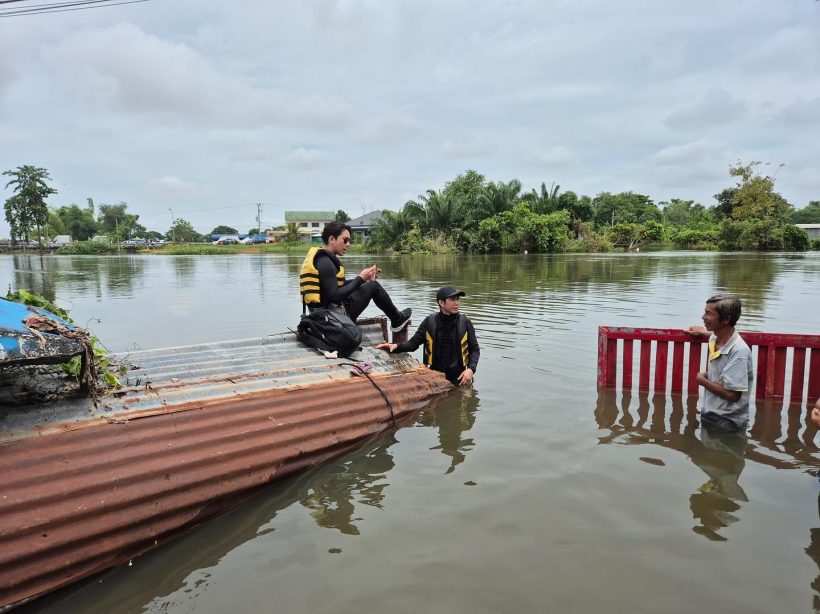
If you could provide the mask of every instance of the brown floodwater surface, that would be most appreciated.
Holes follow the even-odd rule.
[[[382,435],[359,450],[265,489],[243,505],[132,562],[23,607],[23,612],[239,612],[330,613],[384,610],[395,612],[804,612],[820,609],[820,530],[815,429],[807,424],[806,407],[759,403],[752,411],[749,433],[729,437],[700,428],[696,398],[596,390],[597,327],[601,325],[682,328],[699,323],[706,297],[720,290],[739,294],[745,308],[738,329],[786,333],[820,334],[820,254],[673,253],[538,256],[380,256],[381,280],[400,308],[412,306],[415,324],[435,309],[434,294],[439,285],[451,284],[467,293],[460,307],[474,322],[482,351],[474,387],[440,397],[404,428]],[[53,298],[114,351],[263,336],[296,327],[299,318],[298,271],[302,256],[158,257],[45,257],[0,255],[0,280]],[[345,256],[350,273],[372,264],[372,256]]]

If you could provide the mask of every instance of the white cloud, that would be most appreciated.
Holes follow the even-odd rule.
[[[298,168],[314,168],[320,166],[324,161],[324,156],[320,151],[313,149],[303,147],[299,147],[289,152],[284,158],[284,161],[287,165]]]
[[[167,41],[130,24],[120,24],[109,28],[79,32],[47,50],[46,55],[56,78],[61,78],[68,97],[81,97],[88,104],[97,104],[101,101],[114,109],[131,113],[155,115],[176,121],[242,126],[265,124],[290,124],[323,129],[339,129],[350,123],[352,115],[348,106],[339,100],[310,96],[300,99],[286,97],[274,87],[254,87],[240,78],[222,73],[214,64],[192,48],[182,43]]]
[[[491,152],[492,148],[483,136],[464,136],[460,138],[443,142],[440,148],[441,152],[445,157],[455,159],[461,159],[479,157],[485,156]]]
[[[184,181],[177,177],[167,176],[147,181],[145,190],[147,194],[168,200],[173,199],[197,197],[203,194],[206,190],[202,187],[194,183]]]
[[[722,125],[740,120],[745,114],[747,110],[747,104],[721,88],[715,88],[706,93],[698,102],[684,107],[666,117],[665,124],[671,128],[681,130],[694,129],[703,129],[711,126]]]
[[[578,156],[568,147],[561,145],[551,147],[540,149],[533,152],[532,156],[536,163],[555,168],[563,168],[579,164]]]
[[[808,99],[799,99],[791,101],[781,107],[777,112],[774,119],[778,123],[794,127],[799,129],[807,127],[820,125],[820,97]]]

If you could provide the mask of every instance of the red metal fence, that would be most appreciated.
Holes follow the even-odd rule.
[[[683,392],[685,380],[687,393],[697,394],[696,373],[705,369],[704,347],[709,339],[691,335],[680,329],[653,329],[599,326],[598,339],[598,386],[604,388],[616,388],[619,362],[618,340],[622,340],[621,363],[621,384],[624,389],[632,389],[635,342],[638,346],[638,390],[650,390],[650,379],[654,380],[654,392]],[[743,332],[742,337],[753,350],[756,363],[756,397],[761,398],[785,398],[786,373],[790,374],[789,401],[802,402],[804,398],[812,401],[820,395],[820,335],[804,335]],[[804,393],[804,381],[808,364],[808,376],[807,397]],[[668,367],[670,343],[672,347],[671,374]],[[654,362],[652,358],[652,345],[655,341]]]

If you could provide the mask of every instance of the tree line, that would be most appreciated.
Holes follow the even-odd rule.
[[[613,193],[604,192],[592,197],[561,190],[559,185],[542,183],[539,190],[524,191],[519,180],[492,182],[475,170],[469,170],[450,181],[440,190],[430,189],[416,199],[408,201],[399,212],[386,211],[371,232],[370,245],[383,250],[410,253],[419,251],[495,253],[524,251],[541,253],[609,251],[614,248],[633,249],[648,245],[693,249],[749,250],[763,251],[820,249],[820,243],[810,241],[806,232],[793,224],[820,223],[820,201],[812,201],[802,209],[793,208],[774,188],[775,178],[763,173],[760,161],[733,165],[728,172],[737,182],[715,196],[715,205],[707,207],[692,200],[674,199],[656,204],[648,196],[632,192]]]
[[[13,189],[14,193],[5,203],[5,219],[9,223],[12,241],[36,241],[40,243],[58,235],[69,235],[74,241],[86,241],[97,235],[104,235],[112,242],[118,243],[131,238],[189,243],[209,242],[213,235],[257,234],[264,230],[250,227],[245,234],[230,225],[218,225],[209,232],[202,234],[196,231],[191,223],[183,218],[175,218],[167,231],[163,233],[155,230],[149,230],[139,222],[139,214],[129,213],[127,203],[103,204],[96,206],[92,198],[88,198],[84,208],[75,204],[51,208],[45,200],[58,192],[47,183],[52,180],[46,169],[25,164],[14,170],[5,171],[3,175],[11,177],[5,187]],[[287,231],[286,239],[299,241],[299,228],[294,224],[278,227]],[[336,212],[336,220],[347,222],[351,217],[341,209]]]
[[[815,200],[798,210],[774,190],[775,178],[764,173],[760,161],[730,166],[729,173],[736,183],[716,195],[714,205],[707,207],[692,200],[673,199],[656,204],[647,195],[631,192],[602,192],[593,197],[562,191],[555,183],[525,192],[519,180],[492,182],[475,170],[467,170],[438,190],[430,189],[395,212],[386,210],[372,229],[368,248],[404,253],[423,252],[517,253],[526,251],[543,253],[608,251],[612,249],[633,249],[649,245],[693,249],[751,250],[762,251],[820,249],[820,241],[810,241],[806,232],[794,225],[800,223],[820,223],[820,201]],[[52,209],[45,200],[56,193],[47,170],[33,166],[23,166],[2,173],[12,179],[5,186],[15,192],[5,203],[5,214],[13,240],[38,240],[63,234],[82,241],[102,233],[115,243],[133,237],[191,243],[208,241],[213,234],[239,234],[233,226],[219,225],[207,234],[200,234],[184,218],[176,218],[166,233],[146,229],[125,202],[97,206],[90,197],[84,208],[74,204]],[[296,225],[287,225],[285,240],[298,240],[299,233]],[[350,218],[341,208],[335,218],[346,223]],[[261,230],[253,227],[247,234],[255,234]]]

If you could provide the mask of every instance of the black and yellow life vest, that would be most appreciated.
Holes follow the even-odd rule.
[[[309,249],[306,257],[301,266],[300,273],[300,294],[303,305],[322,306],[319,272],[315,265],[315,260],[318,254],[323,251],[333,262],[337,269],[336,277],[338,286],[344,285],[344,281],[345,271],[339,260],[335,255],[320,247],[313,247]]]
[[[425,340],[423,350],[423,363],[429,367],[432,367],[433,361],[433,350],[438,324],[438,313],[425,319]],[[459,314],[457,322],[457,335],[460,342],[461,351],[460,356],[460,366],[465,369],[469,361],[468,343],[467,318],[463,314]]]

